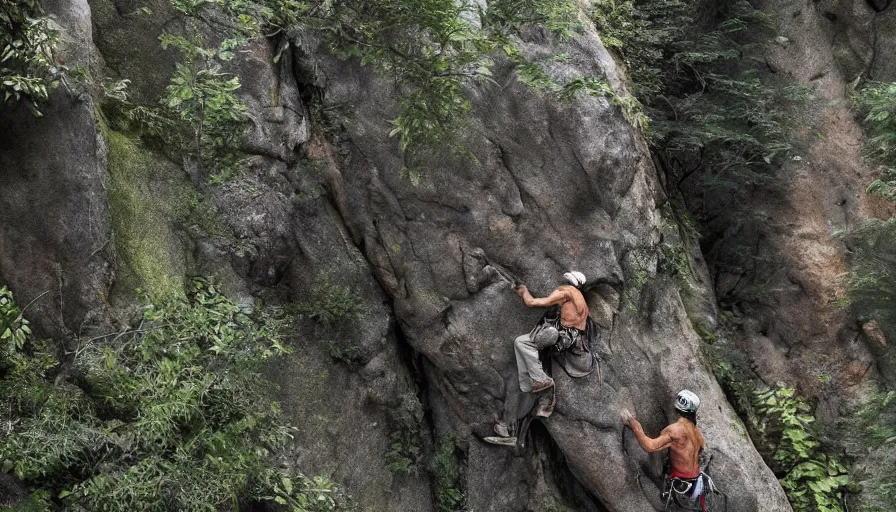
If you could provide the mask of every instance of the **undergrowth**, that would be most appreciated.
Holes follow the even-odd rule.
[[[868,192],[885,198],[891,201],[896,201],[896,113],[896,83],[870,82],[855,93],[854,99],[860,111],[864,116],[864,123],[868,136],[866,143],[866,152],[871,159],[879,163],[882,167],[882,176],[869,185]]]
[[[0,1],[0,93],[3,103],[12,102],[22,102],[36,116],[42,116],[41,105],[49,98],[49,91],[64,79],[65,68],[55,57],[55,48],[59,39],[59,32],[57,27],[45,14],[39,0]]]
[[[828,454],[822,445],[811,406],[792,389],[780,384],[772,387],[759,383],[752,374],[743,354],[713,344],[707,349],[714,364],[714,372],[729,400],[744,420],[755,446],[778,478],[795,512],[847,512],[846,496],[855,486],[843,464]]]
[[[436,498],[436,512],[464,512],[466,505],[466,492],[464,484],[464,468],[461,462],[463,454],[458,445],[456,437],[450,435],[442,439],[435,454],[431,458],[428,463],[428,469],[434,481]]]
[[[276,464],[273,456],[289,445],[294,430],[282,421],[277,403],[268,398],[273,386],[261,373],[263,364],[287,351],[278,338],[285,320],[273,310],[244,310],[205,280],[193,279],[186,297],[145,303],[137,326],[83,342],[60,358],[52,342],[32,338],[11,294],[5,288],[0,291],[0,315],[5,327],[0,335],[0,409],[4,434],[0,439],[0,459],[3,471],[14,473],[30,490],[29,506],[35,510],[134,511],[238,509],[243,502],[276,502],[295,512],[346,510],[345,499],[330,480],[290,472]]]

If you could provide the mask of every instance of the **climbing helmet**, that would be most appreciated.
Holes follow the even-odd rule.
[[[580,272],[576,271],[570,271],[563,274],[563,277],[571,284],[576,287],[580,287],[586,283],[586,279],[584,275]]]
[[[687,413],[695,413],[700,405],[700,401],[697,395],[690,390],[684,389],[677,394],[675,408],[680,411]]]

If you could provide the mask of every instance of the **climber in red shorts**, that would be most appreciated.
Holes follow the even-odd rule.
[[[696,423],[696,412],[700,402],[696,394],[688,390],[681,390],[676,397],[675,408],[680,417],[678,421],[664,428],[658,438],[650,438],[645,434],[641,425],[632,413],[627,410],[621,412],[621,421],[632,429],[639,444],[646,451],[651,453],[669,449],[669,460],[670,466],[668,476],[671,482],[670,496],[681,506],[691,510],[706,511],[705,497],[706,489],[705,475],[701,471],[699,455],[705,448],[705,442],[702,434]]]

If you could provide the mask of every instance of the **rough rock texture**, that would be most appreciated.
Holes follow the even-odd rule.
[[[797,157],[778,172],[783,191],[777,194],[762,192],[749,196],[750,212],[725,223],[709,224],[704,250],[713,267],[713,280],[720,303],[734,310],[740,319],[734,339],[738,347],[749,354],[759,375],[768,383],[783,382],[800,387],[800,392],[820,399],[818,414],[827,420],[838,416],[853,399],[862,395],[875,368],[874,357],[859,336],[860,329],[851,312],[839,305],[845,295],[846,248],[837,233],[857,226],[866,219],[889,216],[893,207],[865,193],[865,187],[876,177],[873,167],[862,162],[863,135],[850,107],[848,84],[860,77],[886,79],[882,62],[892,60],[876,49],[885,33],[878,28],[892,8],[877,13],[868,2],[857,0],[834,0],[815,2],[766,2],[765,9],[778,21],[781,38],[767,53],[765,67],[782,79],[811,86],[816,97],[792,138],[798,144]],[[729,207],[717,198],[707,197],[705,205],[711,217]],[[684,186],[696,191],[701,186],[693,180]]]
[[[775,480],[747,440],[745,432],[698,356],[698,341],[686,317],[675,282],[654,276],[641,291],[632,291],[633,260],[649,253],[659,240],[660,218],[656,206],[662,195],[643,140],[606,98],[586,98],[563,104],[520,85],[506,68],[495,72],[496,84],[473,90],[475,119],[466,143],[481,164],[445,153],[424,157],[420,167],[427,169],[418,187],[401,176],[402,160],[385,122],[393,114],[392,89],[388,83],[343,61],[324,62],[328,101],[347,102],[355,109],[347,155],[339,161],[345,196],[341,211],[357,244],[364,249],[386,291],[395,300],[395,310],[406,338],[430,363],[425,374],[459,420],[476,437],[488,435],[515,383],[510,341],[529,329],[540,313],[527,310],[490,264],[500,264],[542,296],[552,289],[565,269],[578,268],[593,282],[630,290],[635,304],[620,311],[600,348],[606,358],[603,385],[594,377],[573,381],[557,371],[559,401],[555,415],[544,423],[576,477],[610,511],[644,511],[658,506],[659,456],[649,457],[628,442],[623,446],[619,410],[633,407],[654,435],[671,418],[673,393],[686,386],[696,390],[709,403],[702,421],[716,459],[720,485],[730,494],[731,510],[786,510],[790,508]],[[585,35],[562,49],[541,38],[526,49],[536,61],[565,51],[570,61],[551,70],[556,74],[605,76],[618,87],[620,79],[609,56],[595,36]],[[471,466],[469,475],[485,473]],[[468,480],[469,489],[484,485]]]
[[[59,88],[52,92],[50,102],[44,106],[44,117],[36,118],[25,108],[0,104],[0,118],[3,124],[0,146],[0,208],[3,213],[0,229],[0,281],[11,287],[23,306],[34,300],[28,311],[35,325],[43,334],[65,339],[80,335],[85,326],[100,323],[106,312],[105,302],[113,279],[114,255],[106,193],[106,147],[95,114],[95,106],[91,97],[73,83],[71,89]],[[63,29],[60,56],[71,68],[89,66],[94,57],[91,39],[90,10],[86,1],[47,1],[46,9]]]
[[[339,285],[347,288],[360,306],[353,322],[327,326],[301,314],[289,341],[297,351],[270,371],[281,384],[283,410],[299,429],[295,450],[283,456],[304,473],[331,475],[367,510],[433,510],[434,485],[427,476],[396,476],[384,468],[394,433],[417,430],[422,447],[431,454],[439,439],[457,438],[470,510],[541,510],[560,505],[586,511],[637,512],[659,508],[660,455],[647,456],[620,427],[619,410],[630,407],[654,436],[672,417],[672,397],[682,386],[695,390],[705,402],[700,421],[715,459],[713,476],[729,497],[729,511],[789,511],[782,489],[761,460],[704,363],[675,280],[656,273],[656,246],[663,236],[662,191],[643,139],[608,98],[584,97],[565,103],[519,84],[506,66],[495,71],[495,83],[469,90],[475,106],[466,143],[480,163],[449,153],[431,153],[417,162],[425,172],[418,187],[402,176],[403,159],[387,123],[394,115],[394,84],[357,65],[302,51],[273,65],[271,46],[258,41],[236,65],[252,123],[245,149],[252,157],[238,180],[194,191],[175,165],[131,138],[101,128],[89,95],[75,101],[60,92],[39,121],[17,111],[3,111],[15,134],[0,141],[0,205],[11,221],[0,224],[0,276],[25,302],[49,287],[52,293],[28,310],[41,334],[61,335],[111,313],[105,298],[114,282],[124,298],[128,288],[146,283],[157,270],[212,275],[239,301],[311,306]],[[569,267],[584,272],[592,285],[587,294],[603,338],[594,348],[605,358],[601,375],[574,380],[556,371],[559,404],[553,417],[535,426],[524,457],[481,443],[509,400],[519,396],[510,341],[529,329],[541,312],[525,309],[495,268],[499,265],[528,284],[536,294],[546,294]],[[164,76],[168,62],[151,42],[155,32],[174,23],[161,6],[145,19],[132,15],[142,4],[121,0],[94,0],[95,19],[83,0],[57,10],[84,64],[104,62],[147,100],[165,85],[157,74],[140,72],[140,63]],[[620,92],[624,81],[597,37],[589,33],[561,47],[543,34],[533,34],[524,51],[557,76],[603,76]],[[322,88],[326,101],[349,103],[355,112],[347,133],[335,146],[315,137],[303,98],[310,83]],[[173,218],[150,226],[140,216],[181,215],[190,193],[202,197],[203,223]],[[165,199],[147,210],[133,204],[143,195]],[[118,263],[133,282],[117,281],[111,269]],[[136,163],[123,174],[118,166],[130,159]],[[562,64],[550,58],[560,52],[570,55]],[[91,31],[103,55],[94,54]],[[177,289],[176,278],[159,289]],[[120,42],[133,31],[133,45]],[[107,170],[112,184],[106,197]]]

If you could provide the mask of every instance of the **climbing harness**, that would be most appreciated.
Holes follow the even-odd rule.
[[[530,337],[534,338],[543,330],[550,328],[557,329],[557,340],[550,352],[561,367],[571,378],[580,378],[591,374],[597,368],[599,380],[601,376],[600,365],[601,359],[592,347],[599,341],[600,333],[595,322],[589,317],[586,321],[586,326],[584,330],[562,325],[560,321],[560,308],[555,306],[546,312],[530,333]]]
[[[671,477],[667,474],[664,478],[663,496],[665,503],[664,511],[681,510],[699,512],[718,512],[714,502],[714,497],[718,496],[723,499],[724,505],[720,512],[727,512],[727,496],[718,489],[709,475],[701,471],[698,477],[691,479],[686,479]]]
[[[712,456],[697,477],[691,479],[672,477],[670,473],[668,463],[664,472],[663,490],[661,495],[665,503],[664,511],[680,510],[698,512],[727,512],[727,496],[719,490],[710,476],[706,473],[712,461]],[[720,509],[716,509],[715,497],[720,497],[725,505]]]

